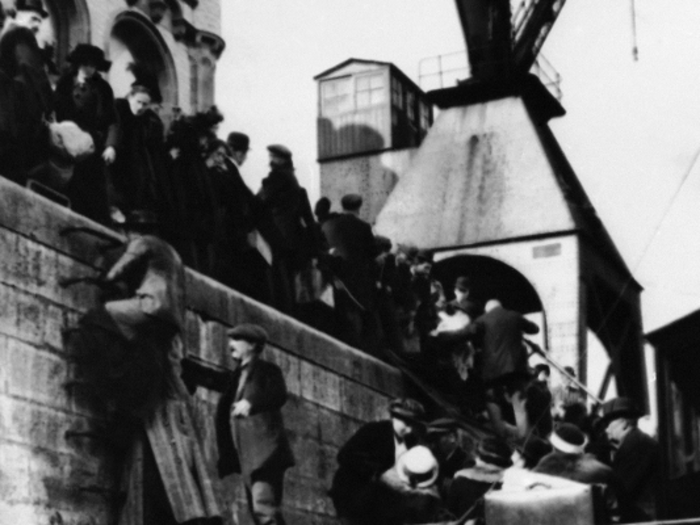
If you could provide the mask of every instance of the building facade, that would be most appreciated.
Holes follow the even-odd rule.
[[[163,97],[160,115],[167,125],[174,111],[190,113],[209,108],[215,101],[214,81],[217,61],[226,45],[221,37],[221,0],[170,0],[166,1],[132,0],[43,0],[49,15],[39,33],[40,46],[51,45],[55,47],[54,58],[60,69],[64,66],[66,57],[78,43],[89,43],[102,48],[112,65],[106,76],[113,88],[116,97],[125,97],[134,78],[127,69],[131,63],[140,63],[157,76]],[[5,7],[12,7],[12,0],[2,0]]]

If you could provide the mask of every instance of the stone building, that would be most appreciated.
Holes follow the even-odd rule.
[[[66,56],[78,43],[90,43],[104,49],[108,59],[112,61],[112,66],[107,76],[117,98],[125,96],[132,81],[131,73],[126,70],[131,62],[141,63],[157,76],[163,96],[161,116],[166,123],[171,117],[173,108],[179,108],[186,113],[207,109],[215,102],[214,80],[217,61],[225,46],[221,33],[221,0],[174,0],[160,1],[138,0],[115,1],[101,0],[43,0],[49,15],[39,33],[41,45],[51,44],[55,46],[55,60],[59,67],[64,65]],[[6,8],[13,5],[12,0],[2,0]]]

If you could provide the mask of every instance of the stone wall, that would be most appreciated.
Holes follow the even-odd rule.
[[[100,427],[101,417],[95,403],[79,391],[65,389],[65,384],[74,377],[74,365],[63,344],[62,330],[75,324],[80,315],[98,302],[95,288],[84,283],[67,288],[60,287],[60,278],[93,275],[112,258],[99,249],[103,242],[85,233],[60,235],[64,227],[89,226],[111,236],[115,234],[0,177],[0,389],[0,523],[89,525],[113,523],[116,513],[118,462],[112,451],[98,439],[71,434]],[[240,322],[256,322],[266,327],[272,341],[264,357],[279,364],[284,372],[290,395],[283,412],[298,465],[288,472],[285,487],[285,512],[290,524],[321,524],[334,522],[332,505],[326,495],[333,474],[337,449],[365,421],[385,418],[386,401],[404,391],[401,377],[395,369],[226,288],[204,276],[188,271],[186,351],[216,364],[231,365],[225,343],[225,327]],[[206,455],[213,469],[216,454],[212,418],[218,394],[199,388],[195,399],[207,445]],[[239,482],[232,476],[217,487],[227,504],[227,523],[250,523]]]
[[[327,197],[331,200],[334,210],[340,211],[340,201],[343,195],[350,193],[362,194],[364,203],[361,209],[361,218],[371,223],[375,220],[402,174],[406,172],[418,148],[408,148],[400,150],[389,151],[320,162],[321,195]]]
[[[549,238],[488,245],[438,252],[435,257],[435,261],[441,261],[457,255],[473,255],[490,257],[507,264],[522,274],[531,284],[539,296],[545,317],[545,347],[552,359],[563,366],[572,366],[585,381],[586,362],[581,363],[581,356],[585,356],[585,315],[581,311],[583,298],[580,277],[580,241],[574,233]],[[559,374],[552,374],[553,384],[558,384],[561,378]]]

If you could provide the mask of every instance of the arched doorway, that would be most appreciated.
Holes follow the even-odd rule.
[[[89,10],[85,0],[46,0],[45,6],[50,16],[44,21],[37,36],[40,47],[51,45],[55,48],[53,57],[59,69],[65,64],[65,59],[69,52],[79,43],[89,43],[91,32]]]
[[[546,336],[545,324],[546,320],[542,302],[539,295],[529,280],[521,273],[510,265],[488,256],[472,255],[465,254],[442,259],[433,266],[432,274],[442,285],[448,300],[454,297],[454,285],[457,278],[461,276],[468,276],[471,281],[470,297],[483,304],[490,299],[498,299],[505,307],[519,312],[538,324],[541,328],[540,333],[535,337],[528,337],[544,349],[548,346]]]
[[[469,276],[472,283],[472,294],[479,300],[483,302],[492,298],[497,298],[507,307],[525,314],[542,311],[542,303],[533,285],[518,271],[509,265],[491,257],[472,255],[460,255],[442,260],[435,264],[433,268],[434,275],[442,284],[446,292],[451,293],[456,279],[462,275]]]
[[[170,118],[173,108],[178,105],[178,99],[177,78],[175,65],[167,45],[153,24],[144,16],[132,11],[118,15],[112,28],[107,45],[107,54],[112,63],[108,78],[116,97],[123,97],[127,95],[134,78],[132,74],[128,69],[131,63],[138,63],[150,71],[157,77],[163,100],[161,107],[160,115],[166,124]]]

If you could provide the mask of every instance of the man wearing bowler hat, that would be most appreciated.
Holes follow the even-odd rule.
[[[655,518],[657,485],[659,473],[660,452],[657,442],[638,428],[638,420],[643,414],[631,399],[626,397],[618,397],[604,403],[602,407],[602,424],[605,425],[607,437],[614,450],[611,467],[621,482],[620,507],[623,522],[649,521]]]
[[[408,398],[398,398],[390,402],[389,409],[390,419],[386,420],[370,422],[361,427],[342,447],[337,456],[339,467],[334,477],[330,493],[338,516],[344,524],[370,525],[377,522],[377,505],[382,504],[376,499],[378,479],[384,472],[393,467],[399,457],[420,442],[423,426],[424,408],[418,401]]]
[[[260,326],[252,324],[241,324],[227,331],[228,343],[232,358],[240,365],[231,375],[228,385],[218,403],[216,417],[216,430],[219,455],[218,466],[219,477],[223,477],[233,473],[240,473],[244,484],[249,507],[254,523],[260,525],[283,524],[284,520],[281,512],[284,471],[294,465],[294,458],[285,433],[281,410],[288,397],[284,377],[279,367],[272,363],[265,361],[260,357],[268,338],[266,331]]]

